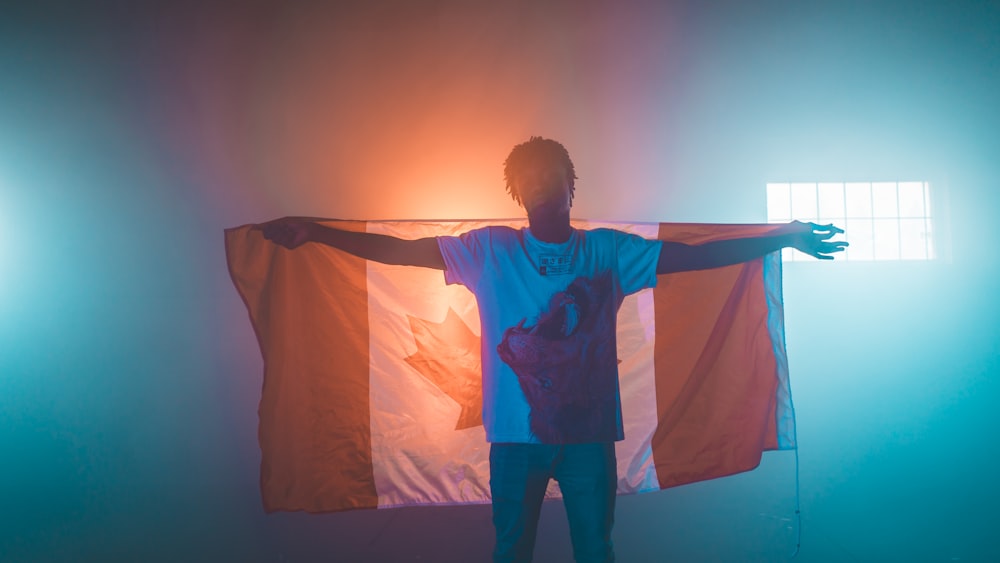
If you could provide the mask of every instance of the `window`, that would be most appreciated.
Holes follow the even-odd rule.
[[[787,222],[795,219],[823,224],[832,223],[844,229],[846,233],[833,240],[846,240],[851,244],[844,253],[844,259],[854,261],[889,260],[929,260],[935,258],[935,250],[933,245],[929,187],[927,182],[912,181],[908,182],[861,182],[767,183],[767,214],[769,223]],[[784,249],[782,260],[805,260],[809,257],[790,249]]]

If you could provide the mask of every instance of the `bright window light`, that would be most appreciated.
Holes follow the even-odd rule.
[[[835,240],[847,240],[850,244],[842,258],[851,261],[894,260],[929,260],[936,257],[933,242],[929,186],[928,182],[908,181],[904,182],[856,182],[768,183],[766,187],[768,223],[782,223],[797,219],[805,222],[832,223],[846,230],[845,235]],[[782,256],[785,261],[802,261],[810,258],[791,249],[785,249]]]

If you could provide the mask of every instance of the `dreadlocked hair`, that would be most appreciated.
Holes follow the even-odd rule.
[[[507,191],[518,204],[523,206],[521,196],[516,187],[515,179],[526,166],[540,162],[545,164],[560,165],[564,167],[569,184],[570,204],[574,196],[576,175],[574,167],[567,150],[562,144],[556,141],[538,136],[532,136],[528,141],[517,145],[510,152],[504,163],[504,175]]]

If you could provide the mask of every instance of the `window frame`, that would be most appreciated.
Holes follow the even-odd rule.
[[[846,231],[832,240],[844,240],[853,244],[838,259],[854,262],[932,262],[944,257],[945,240],[942,216],[946,201],[938,184],[925,180],[864,181],[799,181],[765,182],[765,214],[768,223],[784,223],[792,220],[809,221],[822,224],[833,223]],[[805,261],[809,258],[791,249],[783,249],[782,260],[790,262]]]

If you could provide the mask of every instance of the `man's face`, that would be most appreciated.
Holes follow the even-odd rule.
[[[563,166],[544,163],[533,163],[522,169],[515,179],[517,189],[525,208],[529,214],[567,212],[570,207],[570,185],[566,170]]]

